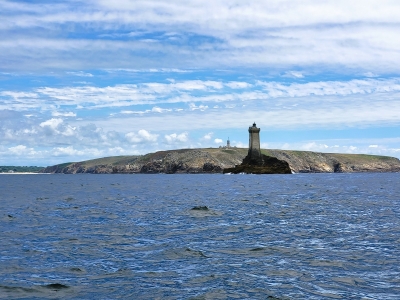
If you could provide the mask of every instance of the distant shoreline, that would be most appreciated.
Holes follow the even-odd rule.
[[[29,172],[3,172],[1,173],[0,174],[1,175],[33,175],[48,174],[52,174],[50,173],[45,173]]]
[[[223,169],[232,168],[241,163],[248,153],[248,149],[244,148],[198,148],[196,149],[180,149],[157,152],[139,156],[113,156],[78,162],[70,162],[47,167],[38,172],[51,173],[76,174],[80,173],[101,174],[200,174],[223,173]],[[262,154],[282,160],[288,163],[292,173],[355,173],[374,172],[378,173],[393,172],[400,172],[400,160],[394,157],[360,154],[322,153],[318,152],[268,149],[261,149]]]

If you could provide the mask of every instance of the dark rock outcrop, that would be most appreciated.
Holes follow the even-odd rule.
[[[192,210],[198,210],[207,211],[210,209],[206,206],[196,206],[191,209]]]
[[[233,168],[225,168],[222,173],[231,173],[236,174],[240,173],[253,174],[291,174],[292,172],[289,165],[286,161],[277,159],[277,158],[264,155],[260,155],[262,159],[253,160],[248,154],[243,160],[242,164],[238,165]]]

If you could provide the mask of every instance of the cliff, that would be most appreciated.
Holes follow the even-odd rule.
[[[292,171],[296,173],[333,173],[370,172],[400,172],[400,160],[393,157],[372,155],[360,154],[349,154],[327,153],[322,153],[306,151],[276,150],[263,150],[264,154],[283,160],[287,161]]]
[[[246,155],[248,150],[243,148],[207,148],[203,149],[185,149],[165,151],[161,151],[140,156],[118,156],[52,166],[44,169],[40,172],[47,173],[63,173],[67,174],[84,173],[102,174],[115,173],[165,173],[169,174],[176,173],[222,173],[223,169],[235,167],[237,165],[241,164]],[[392,157],[357,154],[344,154],[322,153],[303,151],[273,150],[261,149],[264,155],[270,156],[287,162],[294,173],[363,172],[400,172],[400,160]]]

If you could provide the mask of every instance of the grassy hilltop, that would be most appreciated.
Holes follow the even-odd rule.
[[[42,170],[43,168],[44,167],[30,166],[0,166],[0,173],[14,173],[12,172],[21,173],[36,173]]]
[[[121,156],[109,157],[73,163],[66,163],[45,168],[41,172],[50,173],[64,173],[68,174],[83,173],[105,174],[110,173],[222,173],[223,168],[229,168],[234,166],[240,164],[247,153],[247,148],[204,148],[200,149],[183,149],[177,150],[161,151],[140,156]],[[345,154],[323,153],[304,151],[261,149],[263,154],[287,161],[292,171],[296,173],[349,172],[400,172],[400,160],[392,157],[360,154]]]

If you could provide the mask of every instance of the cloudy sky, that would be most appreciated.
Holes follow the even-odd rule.
[[[280,0],[258,1],[220,0],[112,0],[0,0],[0,165],[38,165],[42,166],[114,155],[131,155],[178,148],[217,147],[225,144],[229,136],[232,145],[248,147],[248,128],[254,121],[261,130],[261,140],[263,148],[303,150],[327,152],[379,154],[400,157],[400,0],[365,0],[361,1],[327,0],[306,0],[298,1]]]

